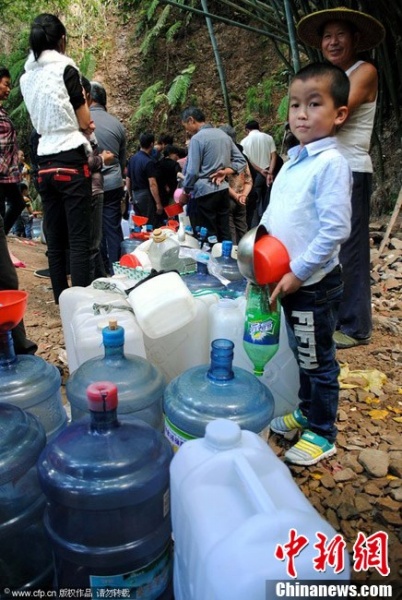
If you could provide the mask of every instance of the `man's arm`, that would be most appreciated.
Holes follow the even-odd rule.
[[[185,171],[185,176],[183,184],[183,188],[186,193],[192,191],[197,180],[198,180],[201,166],[201,149],[197,139],[194,137],[191,141],[189,148]]]
[[[266,180],[268,186],[272,184],[273,182],[276,164],[277,160],[277,156],[278,156],[276,151],[272,151],[270,155],[270,161],[268,170]]]
[[[157,215],[158,214],[162,214],[164,209],[163,208],[160,198],[159,194],[159,190],[156,178],[154,177],[149,177],[148,180],[151,193],[155,202]]]
[[[120,164],[122,174],[123,176],[126,164],[126,134],[124,129],[122,126],[121,137],[121,138],[119,150],[119,155],[118,159]]]
[[[131,181],[130,177],[127,176],[126,179],[126,188],[129,195],[130,200],[132,196]]]
[[[246,159],[240,151],[232,141],[231,150],[231,163],[230,167],[233,169],[234,173],[241,173],[246,167]]]
[[[359,66],[350,76],[350,89],[348,101],[349,115],[358,108],[361,104],[374,101],[377,95],[378,81],[378,76],[376,68],[370,63],[366,62]]]

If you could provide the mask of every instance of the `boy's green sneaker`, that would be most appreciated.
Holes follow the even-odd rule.
[[[285,460],[295,465],[308,466],[313,465],[324,459],[336,454],[336,448],[335,444],[331,444],[326,438],[320,436],[309,430],[304,431],[299,440],[293,447],[286,452],[284,456]]]
[[[271,431],[283,435],[297,429],[300,430],[306,429],[308,425],[307,418],[301,413],[300,409],[296,409],[295,411],[282,417],[277,417],[272,420],[269,425]]]

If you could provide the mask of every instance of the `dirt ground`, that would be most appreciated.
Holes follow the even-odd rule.
[[[338,352],[338,358],[352,373],[344,373],[339,410],[338,454],[313,468],[295,467],[291,469],[296,482],[317,509],[343,536],[351,553],[359,531],[369,537],[379,531],[388,533],[390,573],[386,580],[398,581],[402,580],[402,439],[401,435],[402,409],[402,340],[401,336],[402,314],[400,290],[386,290],[384,285],[380,297],[374,294],[374,317],[375,327],[371,344]],[[59,311],[54,302],[49,279],[41,279],[34,276],[35,269],[47,268],[46,246],[39,242],[9,237],[9,250],[27,265],[18,269],[20,288],[30,292],[25,321],[28,336],[38,344],[38,355],[58,367],[63,374],[63,385],[69,376]],[[368,449],[378,452],[374,457],[375,464],[385,460],[385,470],[375,472],[375,468],[360,461],[362,451]],[[372,568],[352,574],[355,580],[383,579],[372,562]],[[278,456],[282,456],[290,442],[273,435],[269,441]],[[370,381],[369,372],[385,374]]]

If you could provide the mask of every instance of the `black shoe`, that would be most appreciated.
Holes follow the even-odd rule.
[[[50,273],[49,269],[39,269],[41,270],[36,270],[34,273],[35,276],[41,278],[50,278]]]

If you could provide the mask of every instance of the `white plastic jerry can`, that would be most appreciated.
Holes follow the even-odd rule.
[[[337,565],[328,567],[323,571],[317,570],[318,549],[314,546],[319,542],[318,534],[330,543],[337,534],[330,524],[323,519],[298,488],[285,464],[281,462],[267,444],[256,434],[243,430],[233,421],[219,419],[207,424],[205,437],[187,442],[180,447],[171,464],[171,500],[173,533],[175,542],[174,571],[174,586],[175,600],[265,600],[276,597],[277,582],[288,582],[296,580],[348,580],[350,573],[349,559],[345,546],[341,547]],[[287,549],[295,540],[303,546],[300,552],[291,560]],[[296,577],[291,573],[294,566]],[[342,572],[335,573],[342,566]]]
[[[70,375],[85,361],[103,355],[104,351],[102,343],[102,329],[107,326],[110,319],[115,319],[125,329],[126,351],[130,353],[145,357],[145,351],[142,332],[133,313],[125,293],[117,288],[113,291],[97,289],[92,286],[84,287],[75,286],[64,290],[60,297],[60,312]]]

